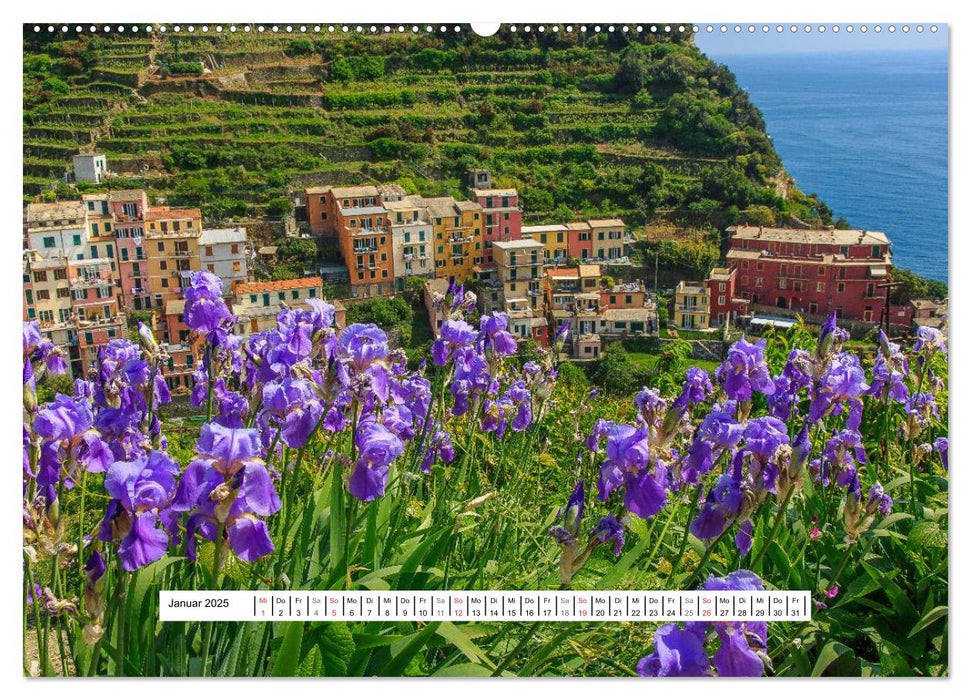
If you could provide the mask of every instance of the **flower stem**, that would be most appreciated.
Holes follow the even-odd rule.
[[[699,483],[694,495],[688,517],[685,522],[684,531],[676,558],[672,561],[671,570],[665,581],[672,581],[685,552],[690,532],[690,524],[696,514],[703,487],[703,483]]]
[[[213,561],[209,584],[209,588],[214,591],[218,589],[220,573],[220,564],[225,527],[225,523],[220,523],[214,545]],[[201,662],[201,677],[207,676],[207,666],[213,627],[213,623],[211,620],[206,622],[203,631],[203,636]]]
[[[781,504],[768,536],[765,540],[759,551],[749,564],[752,569],[760,562],[767,552],[768,548],[774,540],[786,516],[787,508],[791,498],[795,490],[795,486],[791,485]]]

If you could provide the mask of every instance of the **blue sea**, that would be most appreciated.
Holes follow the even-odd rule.
[[[854,228],[885,231],[891,240],[895,264],[934,279],[947,280],[948,223],[947,150],[947,51],[917,51],[888,52],[878,51],[791,54],[709,55],[716,61],[727,64],[764,116],[768,132],[785,166],[803,193],[816,193],[834,210],[834,217],[844,216]]]

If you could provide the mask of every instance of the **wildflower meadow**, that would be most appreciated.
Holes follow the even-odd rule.
[[[184,320],[205,346],[190,398],[199,419],[177,419],[166,414],[171,397],[161,374],[166,351],[143,325],[137,342],[112,339],[71,393],[39,398],[48,377],[66,371],[64,359],[33,322],[23,324],[23,614],[25,675],[102,676],[811,676],[938,676],[948,674],[947,336],[935,329],[919,328],[914,339],[854,341],[831,318],[817,333],[802,326],[732,343],[719,369],[667,372],[634,396],[608,396],[559,355],[565,328],[548,351],[523,355],[502,314],[477,316],[475,296],[452,284],[440,303],[447,318],[428,356],[415,367],[378,326],[353,323],[338,332],[331,304],[311,298],[308,310],[282,310],[275,330],[237,337],[218,277],[199,271],[185,292]],[[815,607],[811,622],[471,622],[158,622],[160,590],[550,590],[583,589],[811,590]]]

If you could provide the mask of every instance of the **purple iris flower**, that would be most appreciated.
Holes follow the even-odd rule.
[[[612,513],[601,518],[597,525],[591,532],[591,538],[599,544],[603,544],[612,541],[614,542],[613,551],[614,556],[619,556],[625,542],[623,525]]]
[[[885,493],[881,483],[874,483],[871,487],[868,493],[867,504],[867,512],[873,514],[877,512],[884,516],[889,515],[892,509],[893,501],[891,497]]]
[[[740,526],[735,538],[735,543],[742,557],[747,555],[752,546],[753,526],[751,519],[746,519]]]
[[[497,391],[498,382],[491,376],[489,363],[486,357],[472,348],[466,348],[455,353],[454,373],[450,391],[454,400],[451,411],[453,416],[460,416],[465,414],[477,399],[488,393]]]
[[[929,327],[918,326],[916,333],[916,339],[913,349],[914,353],[920,355],[919,361],[923,362],[926,357],[928,359],[937,353],[947,354],[947,338],[945,334],[938,329]]]
[[[665,506],[667,499],[666,490],[650,471],[650,452],[647,429],[625,424],[612,424],[607,434],[606,459],[601,467],[598,482],[598,495],[601,501],[605,502],[613,491],[620,487],[624,487],[624,501],[626,509],[644,519],[649,519],[658,513]]]
[[[62,464],[70,470],[75,465],[81,465],[89,472],[103,472],[114,460],[110,447],[102,440],[97,431],[93,429],[94,417],[89,403],[85,400],[78,400],[58,394],[55,401],[38,410],[34,423],[34,431],[41,437],[53,444],[60,456]],[[74,485],[71,477],[65,483],[69,488]]]
[[[470,325],[463,320],[455,320],[449,319],[443,323],[439,336],[433,343],[431,349],[432,360],[435,365],[441,367],[445,366],[456,350],[471,347],[478,337],[478,332]]]
[[[654,652],[638,661],[637,674],[643,677],[673,677],[684,676],[693,677],[711,675],[711,662],[704,647],[704,638],[691,631],[683,629],[676,623],[669,623],[657,628],[654,637]]]
[[[736,410],[735,402],[730,401],[722,406],[716,405],[704,418],[688,451],[688,455],[682,470],[682,479],[687,483],[696,484],[699,476],[711,470],[716,459],[727,449],[733,449],[741,439],[744,431],[744,425],[735,420]]]
[[[765,358],[766,339],[760,339],[751,344],[743,337],[729,348],[726,359],[716,371],[716,377],[725,392],[730,399],[741,401],[750,401],[755,391],[771,396],[775,389]]]
[[[507,356],[516,353],[517,343],[514,337],[507,331],[508,321],[508,315],[503,312],[494,312],[490,315],[483,315],[480,319],[480,330],[485,349],[492,352],[497,357]]]
[[[437,459],[444,463],[450,463],[454,458],[454,448],[452,444],[450,433],[446,430],[438,429],[433,432],[429,440],[427,441],[421,466],[423,472],[429,472],[432,465]]]
[[[721,642],[721,646],[712,659],[718,675],[724,677],[759,677],[765,671],[761,655],[765,653],[767,645],[767,622],[737,622],[717,622],[712,625]],[[756,574],[746,570],[740,570],[730,574],[723,579],[709,577],[704,586],[705,591],[764,591],[764,584]]]
[[[227,334],[232,324],[233,317],[222,297],[223,293],[222,283],[219,277],[207,271],[190,272],[190,284],[185,290],[184,322],[188,327],[201,334],[207,336],[213,345],[218,345],[220,340]]]
[[[857,475],[857,468],[867,463],[866,456],[861,434],[855,430],[843,429],[828,440],[822,452],[820,460],[820,481],[828,487],[835,471],[835,481],[844,488],[849,487]]]
[[[576,543],[581,527],[581,522],[585,512],[584,497],[584,483],[582,479],[578,482],[567,503],[566,508],[559,511],[560,524],[551,527],[548,533],[559,545]]]
[[[683,392],[687,395],[689,404],[697,404],[703,402],[713,390],[713,387],[708,372],[700,368],[692,367],[687,370]]]
[[[668,406],[668,401],[661,396],[659,390],[645,387],[634,397],[634,404],[639,413],[639,416],[644,425],[656,433],[659,428],[662,421],[662,417],[667,414]]]
[[[403,442],[384,426],[371,418],[360,422],[355,440],[357,448],[358,458],[348,479],[348,489],[352,495],[362,501],[367,502],[384,495],[391,463],[404,452]]]
[[[350,384],[365,400],[371,393],[383,402],[388,400],[390,376],[387,361],[390,352],[387,334],[376,325],[355,323],[347,327],[341,332],[338,342],[338,349],[341,362],[348,364]]]
[[[837,327],[837,317],[834,311],[825,322],[821,326],[820,333],[818,338],[816,354],[817,358],[821,360],[825,359],[829,353],[833,345]]]
[[[51,374],[62,374],[66,372],[67,366],[62,350],[56,346],[40,332],[38,321],[26,321],[22,325],[23,343],[24,383],[33,386],[35,366],[39,369],[42,364]]]
[[[922,428],[926,427],[929,423],[932,415],[935,419],[940,419],[938,406],[934,395],[928,392],[915,392],[908,397],[905,407],[908,416]]]
[[[260,415],[259,421],[264,430],[264,440],[270,440],[279,429],[282,442],[291,448],[298,449],[304,446],[323,416],[324,408],[309,381],[302,379],[286,379],[281,382],[270,382],[263,387],[263,410]]]
[[[256,429],[233,429],[214,423],[203,424],[197,447],[197,458],[190,463],[181,478],[172,506],[172,511],[189,513],[186,529],[188,538],[186,555],[195,560],[195,532],[215,543],[220,524],[224,526],[223,535],[239,558],[250,562],[274,550],[266,526],[258,516],[270,516],[282,506],[261,456],[262,448],[259,433]]]
[[[934,449],[938,454],[942,462],[943,467],[947,472],[948,468],[948,437],[937,437],[932,444]]]
[[[826,415],[838,415],[845,405],[849,410],[846,427],[853,430],[858,429],[862,418],[862,402],[860,398],[868,388],[863,371],[857,356],[845,352],[836,356],[829,361],[817,386],[815,396],[810,406],[809,421],[815,424]]]
[[[713,486],[709,490],[704,503],[698,514],[689,526],[691,533],[701,540],[711,540],[719,536],[734,523],[742,507],[744,496],[743,490],[745,483],[742,476],[741,466],[743,453],[738,453],[733,461],[733,469],[729,472],[720,475]]]
[[[157,450],[132,462],[116,462],[110,466],[105,476],[104,487],[111,499],[100,526],[98,536],[102,541],[118,541],[118,554],[125,571],[135,571],[163,557],[167,550],[169,535],[157,525],[167,523],[173,527],[176,516],[168,509],[176,493],[176,476],[179,472],[179,465],[169,456]]]

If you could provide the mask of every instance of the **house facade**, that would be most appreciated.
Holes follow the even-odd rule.
[[[521,239],[522,233],[522,211],[517,190],[513,188],[493,189],[473,188],[472,193],[475,200],[482,209],[483,223],[482,234],[483,246],[482,261],[490,264],[493,260],[492,244],[496,241],[508,241]]]
[[[727,229],[730,238],[726,261],[738,270],[737,293],[753,305],[811,315],[825,316],[835,312],[838,318],[877,323],[884,313],[885,293],[881,285],[890,281],[891,254],[889,240],[883,232],[833,229],[812,230],[738,226]]]

